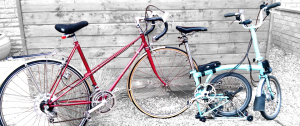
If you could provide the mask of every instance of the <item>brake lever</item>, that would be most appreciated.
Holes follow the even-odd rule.
[[[268,3],[262,2],[264,3],[260,5],[260,9],[262,9],[268,5]]]

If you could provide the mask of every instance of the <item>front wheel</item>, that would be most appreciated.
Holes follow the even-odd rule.
[[[152,117],[159,118],[167,118],[175,116],[183,112],[188,108],[187,104],[187,100],[193,96],[193,92],[195,88],[195,84],[194,80],[190,76],[189,72],[191,71],[190,65],[187,53],[179,49],[170,47],[155,49],[151,54],[158,74],[165,83],[167,83],[167,86],[164,86],[162,82],[157,78],[152,69],[149,62],[147,55],[142,56],[137,62],[134,66],[129,76],[128,83],[128,92],[129,96],[136,107],[142,112]],[[193,65],[197,71],[197,66],[195,61],[193,59]]]
[[[268,83],[264,83],[263,88],[263,92],[266,96],[265,103],[265,111],[261,111],[262,116],[266,119],[268,120],[272,120],[276,118],[279,113],[281,105],[281,89],[278,80],[273,76],[269,76],[270,90],[269,88],[267,84]],[[274,97],[271,96],[272,92]]]

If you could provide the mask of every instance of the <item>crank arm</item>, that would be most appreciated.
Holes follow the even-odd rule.
[[[238,93],[243,90],[243,87],[239,87],[237,91],[233,92],[230,92],[226,91],[225,90],[224,95],[230,96],[228,97],[233,97]]]
[[[103,100],[100,104],[93,108],[87,111],[89,113],[91,113],[103,106],[105,105],[107,101],[105,100]]]
[[[244,89],[242,88],[244,87],[239,87],[237,91],[232,93],[234,94],[232,95],[235,95]]]

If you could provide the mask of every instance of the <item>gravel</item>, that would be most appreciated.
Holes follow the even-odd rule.
[[[136,126],[144,125],[147,126],[158,126],[191,125],[214,126],[226,126],[228,125],[233,126],[266,125],[277,126],[281,126],[300,125],[299,114],[296,113],[300,110],[300,99],[296,96],[300,96],[300,92],[296,91],[299,89],[300,84],[296,83],[300,81],[300,68],[299,63],[300,59],[296,56],[290,53],[285,51],[278,47],[273,45],[270,50],[269,57],[270,64],[274,71],[270,74],[277,78],[281,86],[282,98],[282,104],[280,112],[277,118],[273,120],[267,120],[262,117],[259,112],[254,112],[253,109],[254,96],[256,91],[256,87],[253,87],[253,96],[251,100],[248,110],[249,114],[254,116],[254,120],[251,122],[244,120],[217,120],[209,119],[204,123],[194,118],[197,111],[196,104],[193,104],[192,107],[183,113],[175,117],[167,119],[162,119],[152,118],[144,114],[137,109],[130,100],[127,95],[126,90],[119,91],[119,94],[117,96],[117,102],[116,106],[113,110],[108,113],[102,114],[92,114],[92,120],[88,124],[91,126],[99,126],[106,125],[104,126],[118,125],[127,126],[125,125]]]

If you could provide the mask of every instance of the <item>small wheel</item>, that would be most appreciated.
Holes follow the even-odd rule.
[[[245,110],[243,114],[245,115],[243,116],[248,116],[248,112]]]
[[[127,89],[129,96],[136,107],[142,112],[152,117],[157,118],[168,118],[173,117],[185,111],[188,107],[187,103],[187,99],[191,99],[195,87],[195,83],[193,78],[191,78],[189,73],[191,70],[189,61],[187,53],[179,49],[170,47],[166,47],[164,48],[154,49],[151,53],[152,58],[155,65],[156,70],[161,79],[167,84],[166,86],[160,81],[154,73],[151,67],[148,59],[148,55],[144,55],[137,61],[132,69],[128,79],[128,84]],[[197,71],[196,63],[193,61],[194,69],[195,67]]]
[[[267,85],[267,83],[264,83],[263,88],[263,92],[264,92],[266,96],[265,103],[265,111],[261,111],[262,116],[266,119],[268,120],[272,120],[276,118],[279,113],[281,105],[281,89],[279,83],[275,77],[273,76],[269,76],[269,80],[271,89],[274,96],[272,99],[271,94],[271,93]]]
[[[205,122],[206,120],[206,118],[204,117],[200,117],[200,121]]]
[[[224,104],[222,110],[221,108],[216,110],[219,115],[222,116],[233,116],[237,115],[237,109],[238,111],[239,112],[244,111],[248,106],[249,102],[250,103],[252,91],[251,87],[249,83],[245,77],[237,73],[232,73],[229,75],[225,77],[223,76],[229,73],[224,73],[215,77],[211,82],[211,83],[215,88],[217,92],[217,94],[221,94],[225,92],[225,91],[234,92],[232,91],[237,91],[239,87],[240,87],[244,88],[239,92],[233,97],[232,97],[228,103]],[[222,101],[215,103],[214,106],[217,106],[225,102],[225,100],[222,100]],[[209,106],[213,107],[212,105]]]
[[[200,115],[198,111],[197,114],[195,116],[196,119],[199,119],[200,117]]]
[[[248,116],[247,117],[248,122],[249,121],[253,121],[253,117],[254,116],[250,115]]]

